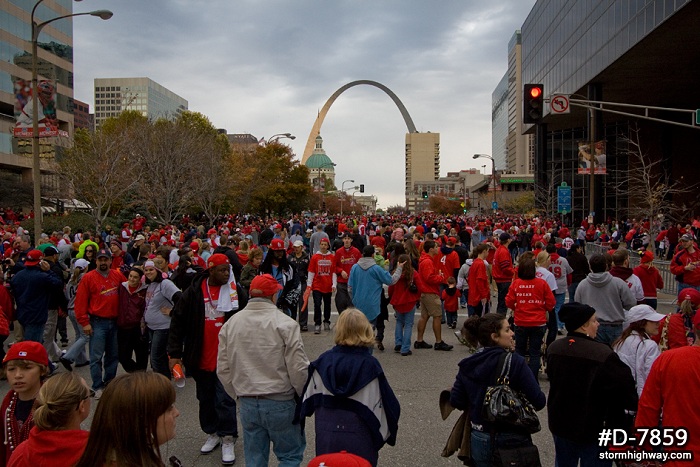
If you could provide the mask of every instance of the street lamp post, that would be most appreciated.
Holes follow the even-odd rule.
[[[32,171],[33,181],[34,209],[34,231],[35,245],[37,245],[41,237],[42,223],[40,159],[39,138],[38,103],[38,38],[43,27],[57,20],[78,16],[89,15],[99,17],[104,20],[109,20],[113,14],[110,10],[98,10],[90,12],[78,13],[60,16],[40,23],[36,22],[35,15],[37,8],[44,0],[38,0],[31,11],[31,19],[32,73],[32,142],[33,158]]]
[[[341,189],[341,195],[342,195],[340,203],[341,203],[341,208],[340,213],[342,217],[343,214],[343,206],[345,194],[344,185],[348,182],[355,183],[355,181],[353,180],[346,180],[342,182]]]
[[[268,139],[268,143],[279,140],[281,138],[287,138],[292,140],[296,139],[296,136],[292,135],[292,134],[288,132],[286,133],[276,134],[271,137]]]
[[[326,163],[319,166],[318,169],[318,177],[317,182],[318,180],[319,198],[319,209],[322,209],[323,197],[322,189],[321,188],[321,169],[324,168],[331,167],[335,167],[336,165],[335,163],[331,162],[330,163]]]
[[[495,166],[495,161],[492,156],[484,154],[474,154],[472,159],[482,158],[486,158],[491,160],[492,164],[492,168],[493,190],[493,194],[494,212],[497,210],[495,209],[496,203],[496,189]]]

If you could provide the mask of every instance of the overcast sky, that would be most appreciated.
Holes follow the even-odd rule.
[[[75,97],[93,106],[93,82],[95,78],[148,77],[186,99],[190,110],[204,113],[215,126],[231,133],[250,133],[259,138],[289,131],[297,137],[295,141],[286,140],[300,160],[318,111],[338,88],[354,80],[375,80],[390,88],[405,105],[419,131],[441,133],[441,177],[450,171],[482,166],[485,161],[472,159],[473,153],[491,153],[491,94],[507,69],[507,43],[524,22],[536,0],[315,0],[118,0],[91,0],[74,5],[74,12],[109,8],[115,15],[108,22],[87,16],[74,19],[74,49]],[[336,163],[336,184],[349,179],[365,184],[366,192],[377,196],[381,207],[404,203],[404,146],[406,126],[396,106],[384,92],[372,86],[356,86],[345,91],[330,108],[321,130],[327,155]]]

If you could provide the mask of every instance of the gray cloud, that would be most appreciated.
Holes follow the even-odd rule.
[[[207,115],[215,125],[231,132],[249,132],[259,137],[290,131],[298,137],[290,144],[300,158],[317,112],[336,89],[353,80],[370,79],[383,83],[395,92],[408,108],[419,131],[441,132],[441,173],[482,165],[469,156],[476,152],[491,153],[491,93],[507,69],[507,43],[526,18],[535,0],[502,0],[498,2],[448,0],[436,2],[413,0],[316,0],[275,1],[95,0],[75,5],[74,12],[105,8],[114,11],[114,17],[106,22],[91,18],[77,18],[74,22],[75,70],[75,97],[93,105],[93,78],[147,76],[188,100],[190,109]],[[322,127],[325,149],[337,165],[337,183],[353,178],[378,197],[380,207],[403,202],[404,177],[403,152],[406,127],[396,107],[381,90],[365,86],[348,89],[333,105]]]

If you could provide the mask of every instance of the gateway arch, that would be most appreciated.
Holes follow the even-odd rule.
[[[401,101],[389,88],[378,82],[369,80],[358,80],[346,84],[337,90],[327,101],[319,113],[307,140],[301,163],[305,164],[308,159],[311,155],[314,149],[316,136],[320,134],[321,127],[328,111],[333,103],[343,92],[352,87],[360,85],[368,85],[373,86],[385,92],[391,98],[398,108],[407,126],[408,133],[417,133],[416,128],[406,108]]]

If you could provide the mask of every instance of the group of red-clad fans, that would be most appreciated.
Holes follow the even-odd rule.
[[[371,263],[400,276],[381,297],[380,315],[369,321],[376,327],[375,346],[382,350],[389,303],[398,312],[394,351],[410,356],[414,311],[421,309],[413,349],[452,350],[442,337],[441,325],[457,330],[459,309],[466,308],[472,324],[492,311],[504,317],[513,310],[514,351],[525,358],[535,380],[541,368],[540,351],[546,333],[549,347],[560,333],[578,334],[588,321],[579,322],[588,309],[577,310],[582,315],[573,319],[571,308],[559,316],[568,293],[569,301],[594,306],[585,299],[591,288],[618,278],[632,298],[622,304],[626,314],[634,308],[641,321],[658,323],[658,328],[634,327],[632,335],[657,341],[660,350],[696,345],[697,310],[700,305],[700,253],[697,246],[698,220],[683,227],[679,224],[663,228],[647,220],[591,224],[584,218],[580,224],[565,227],[557,219],[517,216],[377,216],[262,218],[251,216],[222,216],[212,221],[186,216],[175,224],[157,227],[139,214],[116,231],[107,226],[98,234],[69,228],[43,235],[39,244],[32,246],[30,235],[15,223],[2,225],[3,278],[6,285],[26,267],[54,271],[67,289],[78,268],[87,272],[101,268],[109,258],[109,269],[123,273],[128,293],[145,293],[167,280],[169,296],[154,297],[172,308],[215,254],[214,267],[230,264],[232,287],[239,285],[243,303],[252,281],[261,274],[274,274],[281,288],[276,306],[299,323],[300,331],[307,331],[309,308],[313,307],[314,333],[330,330],[331,295],[339,313],[353,305],[351,272],[357,264]],[[149,358],[155,372],[170,377],[165,348],[170,321],[157,312],[155,322],[144,309],[146,330],[151,332],[152,347],[135,351],[140,370]],[[656,320],[657,292],[664,285],[653,261],[667,258],[678,283],[680,311]],[[0,339],[8,339],[16,314],[11,290],[3,286],[0,291]],[[626,335],[621,321],[600,314],[601,326],[615,326],[620,332],[608,344],[616,346],[624,362]],[[584,246],[589,241],[609,246],[611,250],[601,264],[586,260]],[[39,380],[56,359],[49,348],[46,361],[34,348],[33,359],[21,365],[36,368]],[[68,368],[87,357],[68,351],[77,358],[58,359]],[[55,307],[68,313],[75,292]],[[23,404],[13,395],[5,410],[16,410]],[[423,340],[426,327],[435,334],[434,346]],[[461,343],[468,343],[466,327],[456,333]],[[639,255],[640,265],[631,269],[630,254]],[[52,334],[62,337],[60,318]],[[649,377],[651,362],[645,370],[631,368]],[[82,393],[84,384],[68,380]],[[83,297],[78,297],[77,308],[84,308]],[[22,440],[12,438],[11,451]],[[652,352],[644,355],[646,362],[653,361]],[[92,392],[104,390],[93,382]],[[660,232],[652,241],[650,232]],[[21,333],[16,333],[15,341],[20,342]]]

